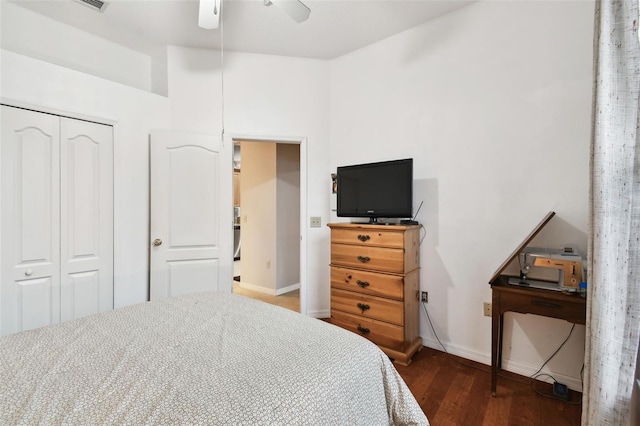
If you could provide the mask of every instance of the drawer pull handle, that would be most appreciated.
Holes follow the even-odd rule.
[[[357,305],[359,309],[361,309],[363,313],[367,310],[371,309],[369,308],[371,307],[367,304],[359,303]]]
[[[365,263],[369,262],[371,260],[370,257],[366,256],[359,256],[357,257],[360,262]]]
[[[365,288],[369,286],[370,284],[370,283],[365,281],[357,280],[357,286],[358,284],[361,288]]]
[[[357,330],[363,334],[367,334],[370,333],[370,329],[363,327],[360,325],[358,325],[357,328]]]
[[[532,300],[532,304],[539,306],[551,308],[560,308],[563,306],[562,305],[554,303],[549,302]]]
[[[356,237],[362,242],[365,242],[369,240],[370,238],[370,236],[368,235],[364,235],[360,234]]]

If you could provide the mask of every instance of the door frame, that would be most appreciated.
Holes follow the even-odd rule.
[[[224,141],[232,146],[236,140],[249,140],[256,142],[292,144],[296,144],[300,146],[300,181],[299,185],[300,191],[300,204],[299,208],[300,222],[300,313],[307,316],[307,275],[308,271],[307,258],[307,229],[306,222],[308,201],[307,188],[308,179],[307,174],[308,167],[307,150],[307,137],[295,136],[284,136],[262,135],[235,133],[231,133],[224,136]],[[233,185],[233,149],[231,149],[231,156],[229,159],[231,166],[231,174],[229,177],[230,185]],[[231,204],[233,207],[233,199]]]
[[[18,100],[12,98],[0,97],[0,104],[34,111],[75,119],[97,123],[112,126],[114,129],[114,148],[115,146],[115,130],[119,120],[112,118],[102,117],[89,115],[60,109]]]

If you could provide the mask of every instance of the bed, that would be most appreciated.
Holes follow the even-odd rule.
[[[242,296],[222,293],[201,293],[145,303],[4,337],[0,341],[0,424],[106,424],[319,425],[429,425],[425,415],[386,355],[366,339],[325,322]]]

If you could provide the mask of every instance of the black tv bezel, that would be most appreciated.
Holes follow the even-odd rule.
[[[413,211],[413,158],[405,158],[403,159],[391,160],[350,165],[337,167],[336,171],[337,179],[337,196],[336,213],[338,217],[363,218],[369,218],[370,223],[377,222],[377,218],[411,218]],[[342,208],[341,195],[341,171],[346,169],[350,170],[361,169],[373,169],[378,167],[394,165],[395,164],[410,168],[410,177],[406,183],[408,185],[407,192],[409,195],[408,211],[400,208],[396,211],[372,212],[374,213],[366,212],[346,211]]]

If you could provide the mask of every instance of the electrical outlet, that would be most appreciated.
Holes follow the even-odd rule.
[[[485,302],[484,304],[483,302],[484,312],[484,316],[492,317],[492,304],[490,303]]]
[[[270,269],[271,265],[270,260],[267,260],[266,263],[266,269]]]
[[[321,227],[321,217],[310,217],[310,227],[314,228],[318,228]]]
[[[428,292],[424,291],[422,291],[421,294],[421,302],[428,303]]]

